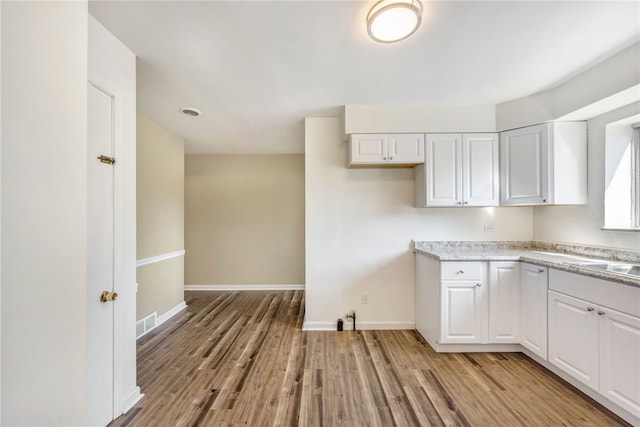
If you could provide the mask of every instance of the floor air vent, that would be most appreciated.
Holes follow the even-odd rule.
[[[141,337],[156,327],[157,314],[158,313],[154,312],[146,316],[136,322],[136,339]]]

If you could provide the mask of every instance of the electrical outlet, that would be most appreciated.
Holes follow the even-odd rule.
[[[364,304],[368,304],[369,300],[369,294],[366,292],[362,292],[361,297],[361,303]]]
[[[491,225],[485,225],[484,227],[484,231],[487,232],[495,232],[495,226]]]

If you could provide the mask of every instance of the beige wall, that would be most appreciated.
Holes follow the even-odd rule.
[[[137,279],[139,286],[137,304],[137,311],[139,318],[154,311],[161,315],[171,309],[184,300],[184,257],[180,256],[163,261],[138,267],[137,272]]]
[[[304,284],[304,156],[300,154],[283,155],[186,155],[185,190],[185,240],[186,244],[185,281],[186,285]]]
[[[143,115],[137,114],[137,260],[159,256],[184,249],[184,141],[180,138]],[[138,267],[137,317],[140,318],[154,311],[161,315],[184,301],[183,290],[184,286],[183,267],[184,257],[178,257]]]

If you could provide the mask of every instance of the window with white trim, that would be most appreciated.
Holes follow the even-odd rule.
[[[633,205],[633,209],[632,216],[634,220],[632,225],[636,228],[640,229],[640,123],[638,123],[634,126],[634,130],[631,147],[632,157],[634,159],[632,163],[632,181],[633,193],[632,197]]]
[[[640,230],[640,114],[606,125],[605,168],[605,202],[604,229]]]

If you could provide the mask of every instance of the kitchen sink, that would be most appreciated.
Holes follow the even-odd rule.
[[[577,260],[574,262],[594,262],[593,260],[583,257],[584,256],[573,255],[562,253],[551,252],[539,251],[530,251],[533,253],[543,255],[558,257],[568,258],[573,260]]]
[[[640,265],[622,264],[612,264],[609,269],[610,271],[617,272],[624,274],[627,274],[636,276],[640,276]]]
[[[536,251],[530,251],[537,254],[546,255],[556,256],[571,257],[573,258],[573,256],[566,254],[558,253],[554,252]]]
[[[592,261],[565,261],[564,264],[605,271],[615,273],[628,275],[636,277],[640,277],[640,265],[624,263],[614,262]]]

